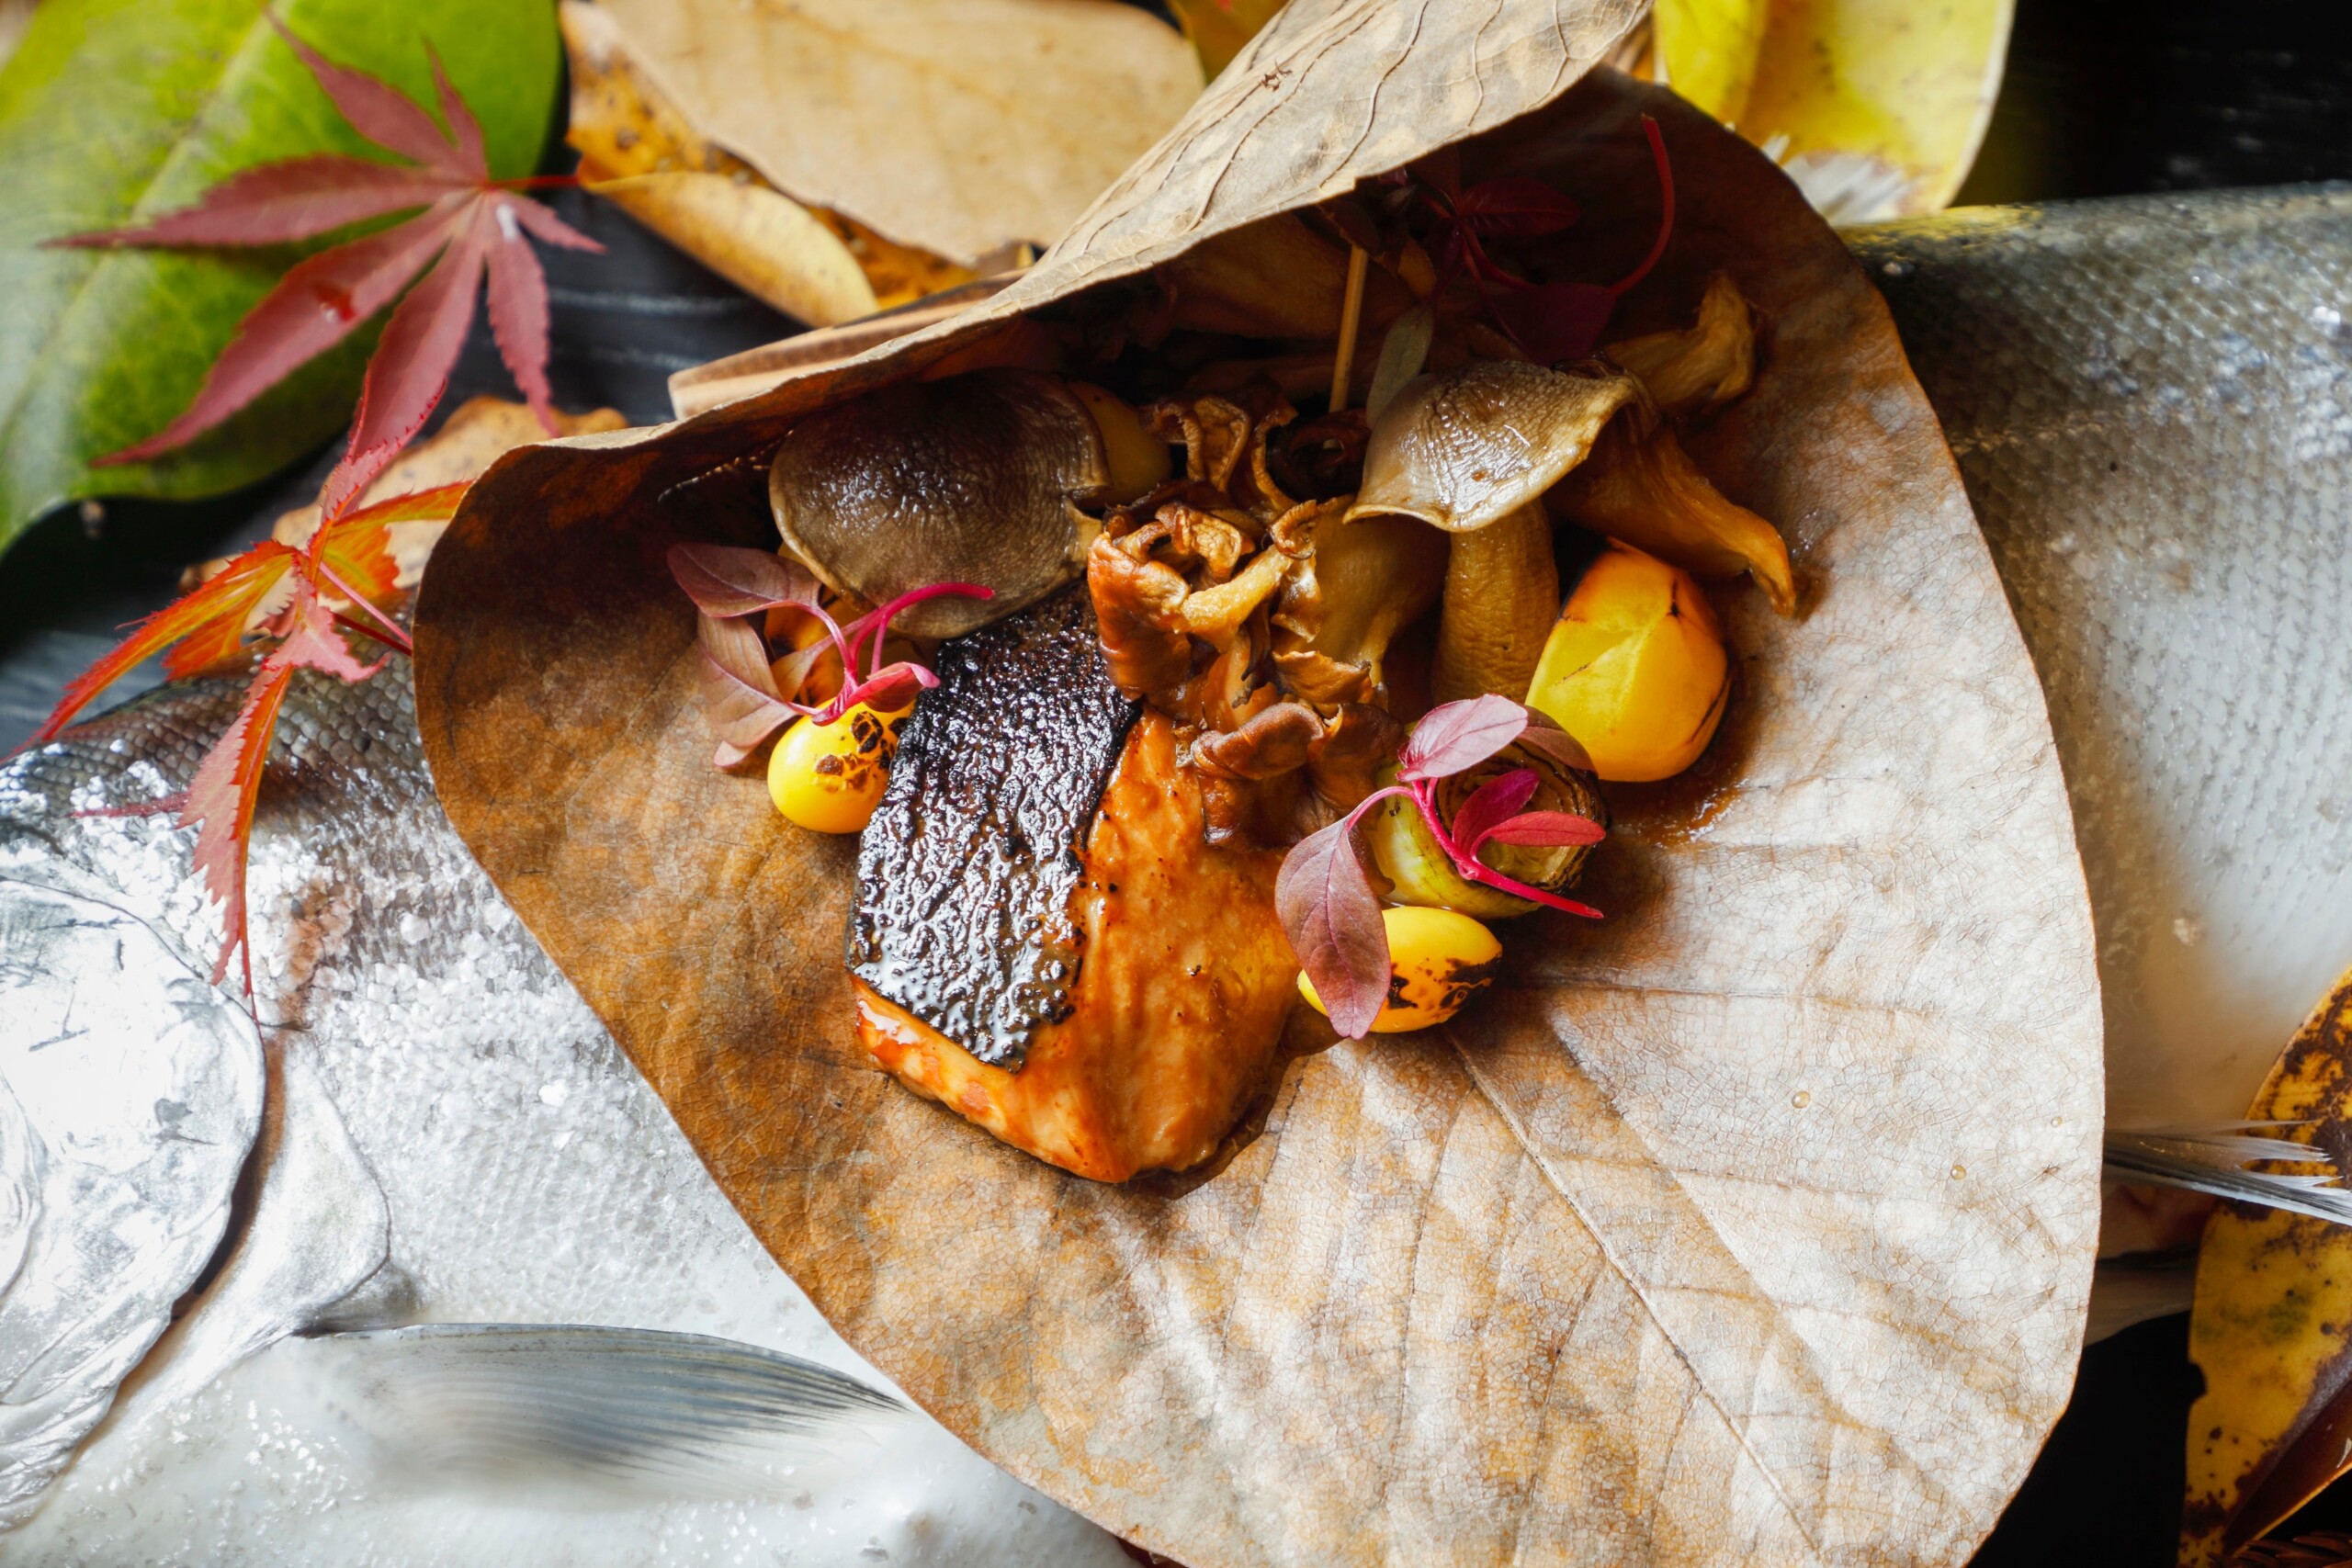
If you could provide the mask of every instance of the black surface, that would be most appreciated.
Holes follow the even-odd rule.
[[[2186,1472],[2183,1437],[2188,1407],[2201,1390],[2201,1379],[2187,1358],[2187,1316],[2177,1315],[2143,1324],[2091,1347],[2084,1354],[2074,1400],[2002,1521],[1975,1559],[1976,1568],[2100,1568],[2173,1563],[2177,1541],[2177,1511]]]
[[[2352,8],[2339,0],[2019,0],[2004,84],[1980,158],[1958,199],[1966,204],[2305,182],[2352,175]]]

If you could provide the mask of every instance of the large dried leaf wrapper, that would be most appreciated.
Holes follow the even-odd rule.
[[[1566,90],[1626,29],[1634,5],[1451,6],[1294,0],[1167,137],[1020,283],[958,319],[674,426],[516,454],[478,483],[426,577],[419,610],[419,713],[437,787],[460,834],[662,1094],[756,1234],[852,1342],[980,1452],[1130,1540],[1186,1563],[1960,1563],[1989,1529],[2066,1396],[2090,1275],[2097,1208],[2100,1028],[2088,916],[2041,692],[1942,442],[1878,299],[1837,241],[1763,159],[1667,96],[1609,77]],[[1725,599],[1743,682],[1706,799],[1662,789],[1611,795],[1616,828],[1579,892],[1610,918],[1515,921],[1496,987],[1445,1030],[1351,1045],[1295,1022],[1288,1071],[1217,1158],[1190,1176],[1103,1186],[1049,1168],[907,1092],[862,1060],[842,954],[854,850],[782,823],[752,784],[711,773],[694,689],[693,615],[660,567],[673,540],[765,543],[764,453],[802,415],[907,378],[1021,315],[1459,141],[1465,177],[1546,177],[1586,209],[1575,238],[1595,277],[1623,276],[1657,230],[1638,110],[1661,120],[1682,211],[1667,261],[1624,301],[1624,335],[1685,326],[1711,273],[1728,271],[1773,331],[1754,389],[1689,436],[1690,458],[1727,496],[1786,525],[1817,589],[1795,620],[1743,589]]]

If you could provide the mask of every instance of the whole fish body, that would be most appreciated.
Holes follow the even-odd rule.
[[[882,1447],[845,1440],[841,1462],[805,1462],[764,1494],[712,1497],[707,1487],[571,1491],[536,1506],[386,1472],[372,1436],[437,1359],[381,1372],[375,1395],[322,1406],[318,1388],[327,1341],[285,1340],[216,1379],[209,1371],[288,1330],[288,1294],[327,1295],[374,1271],[392,1278],[390,1318],[435,1323],[585,1324],[682,1331],[797,1354],[885,1386],[826,1325],[727,1203],[659,1100],[475,867],[435,804],[421,756],[404,664],[360,686],[302,677],[286,704],[256,821],[251,874],[256,1010],[280,1065],[271,1088],[329,1134],[279,1144],[310,1149],[310,1171],[275,1222],[267,1186],[236,1253],[153,1357],[181,1356],[140,1378],[26,1524],[0,1540],[7,1562],[288,1563],[726,1562],[1124,1564],[1112,1538],[999,1472],[924,1416],[906,1417]],[[155,985],[209,969],[220,931],[171,818],[75,815],[150,801],[181,788],[238,705],[236,682],[201,682],[162,688],[0,768],[0,886],[103,903],[156,933]],[[31,970],[0,977],[0,1016],[54,1015],[72,976]],[[256,1076],[225,1073],[180,1124],[198,1137],[235,1122]],[[62,1381],[103,1407],[126,1369],[97,1359]],[[119,1142],[165,1146],[145,1104],[120,1112]],[[539,1364],[578,1358],[580,1385],[617,1363],[560,1339]],[[156,1323],[188,1280],[158,1263]],[[324,1089],[323,1110],[300,1098],[306,1078]],[[171,1377],[191,1357],[203,1375]]]
[[[2352,187],[2332,186],[2109,199],[2038,208],[1968,209],[1847,232],[1892,308],[1912,362],[1940,418],[2046,690],[2094,907],[2107,1024],[2109,1127],[2222,1122],[2238,1118],[2293,1031],[2352,959]]]
[[[309,1149],[325,1201],[262,1200],[228,1264],[43,1503],[0,1551],[37,1562],[508,1561],[735,1561],[1117,1563],[1110,1538],[993,1471],[926,1419],[775,1496],[632,1495],[586,1513],[391,1483],[369,1459],[370,1411],[317,1409],[319,1373],[370,1353],[296,1339],[231,1363],[285,1331],[363,1275],[353,1322],[594,1323],[687,1331],[804,1355],[877,1383],[757,1247],[641,1078],[474,866],[438,810],[419,754],[404,668],[356,687],[304,676],[285,708],[252,857],[257,1002],[287,1121],[263,1146]],[[2352,728],[2337,718],[2352,671],[2345,516],[2352,502],[2352,192],[2319,188],[1967,213],[1853,232],[1941,416],[2049,691],[2100,926],[2115,1117],[2171,1122],[2234,1117],[2302,1010],[2352,953]],[[236,705],[233,685],[199,682],[161,690],[0,769],[0,883],[91,902],[143,924],[169,951],[156,971],[206,968],[219,930],[169,818],[74,814],[153,800],[181,786]],[[0,1005],[61,1005],[53,984],[0,974]],[[122,1370],[97,1359],[82,1372],[101,1410]],[[535,1366],[594,1350],[542,1337]]]

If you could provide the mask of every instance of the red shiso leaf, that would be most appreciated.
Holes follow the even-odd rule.
[[[724,743],[749,752],[805,710],[786,701],[769,667],[763,642],[747,623],[737,619],[703,616],[698,619],[699,669],[704,716],[714,735]]]
[[[771,663],[771,673],[776,688],[788,703],[797,705],[801,692],[825,657],[837,652],[835,645],[829,639],[811,643]]]
[[[881,714],[896,713],[912,704],[921,691],[939,685],[938,677],[922,665],[902,660],[882,668],[862,683],[847,687],[819,715],[819,722],[832,723],[852,707],[863,704]]]
[[[1560,765],[1588,773],[1594,773],[1594,766],[1587,751],[1576,739],[1541,711],[1530,709],[1530,725],[1515,742],[1524,750],[1540,754]]]
[[[1481,845],[1488,841],[1512,845],[1544,847],[1569,847],[1596,844],[1605,839],[1605,831],[1597,821],[1572,813],[1533,812],[1521,814],[1487,829],[1464,845],[1474,856]]]
[[[1487,180],[1463,191],[1454,205],[1461,221],[1478,234],[1492,236],[1537,236],[1558,232],[1575,224],[1581,214],[1576,203],[1555,188],[1536,179],[1513,177]]]
[[[903,610],[934,598],[952,595],[985,600],[993,599],[994,590],[982,584],[953,581],[925,585],[899,595],[854,621],[845,629],[844,669],[853,669],[855,656],[869,636],[873,637],[873,661],[878,674],[882,650],[890,621]]]
[[[1676,215],[1676,195],[1671,164],[1657,121],[1645,113],[1640,118],[1652,155],[1660,186],[1662,205],[1660,224],[1651,250],[1640,265],[1611,288],[1611,294],[1622,295],[1636,286],[1662,259],[1671,237]]]
[[[1603,286],[1570,281],[1536,286],[1491,297],[1487,302],[1500,326],[1536,361],[1548,364],[1588,357],[1595,350],[1615,307],[1618,293]]]
[[[1492,778],[1475,790],[1455,812],[1449,833],[1464,854],[1475,856],[1477,845],[1491,829],[1522,810],[1541,782],[1532,770],[1521,768]]]
[[[1529,710],[1503,696],[1490,694],[1445,704],[1431,709],[1416,726],[1398,756],[1398,776],[1404,780],[1432,779],[1455,773],[1487,759],[1517,739],[1529,726]]]

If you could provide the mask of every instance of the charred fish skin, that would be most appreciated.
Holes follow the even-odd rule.
[[[2107,1019],[2109,1124],[2177,1125],[2241,1116],[2280,1047],[2352,953],[2352,731],[2341,714],[2352,671],[2352,188],[2338,185],[2115,198],[2032,208],[1979,209],[1847,231],[1844,237],[1888,301],[1915,371],[1938,412],[2044,686],[2093,905]]]
[[[1018,1070],[1035,1030],[1068,1016],[1083,953],[1071,903],[1085,875],[1080,852],[1140,705],[1118,694],[1102,652],[1091,603],[1081,583],[1032,609],[943,647],[934,666],[941,684],[923,694],[902,731],[888,785],[860,842],[858,899],[847,942],[847,966],[866,985],[989,1065]]]

